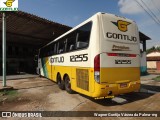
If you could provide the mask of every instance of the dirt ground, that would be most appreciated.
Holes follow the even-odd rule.
[[[1,100],[0,103],[0,111],[160,111],[160,82],[156,82],[152,80],[151,81],[149,77],[143,77],[142,80],[142,85],[141,92],[129,94],[121,95],[116,97],[111,100],[110,101],[105,99],[99,100],[95,100],[93,99],[77,93],[73,94],[69,94],[65,91],[63,91],[59,89],[57,84],[45,78],[42,78],[36,77],[34,78],[23,79],[15,80],[8,80],[7,83],[9,86],[13,86],[17,91],[16,96],[13,100],[9,100],[6,95],[0,95]],[[118,118],[114,117],[110,117],[106,119],[123,119],[121,120],[135,119],[132,117],[126,117],[122,118],[122,117]],[[54,118],[42,118],[47,120],[58,119],[56,120],[67,119],[74,120],[75,118],[63,118],[65,117],[59,118]],[[91,118],[76,118],[77,119],[88,120],[88,119],[92,120],[97,119],[105,119],[107,118],[102,118],[95,117]],[[2,86],[2,81],[0,81],[0,86]],[[145,118],[141,118],[139,119],[144,119],[146,120],[146,118]],[[153,118],[147,118],[147,119],[151,119]],[[5,118],[0,118],[0,119],[4,119]],[[21,120],[22,118],[17,119]],[[30,118],[26,118],[27,120]]]

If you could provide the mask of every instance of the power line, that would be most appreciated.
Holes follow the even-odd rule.
[[[151,0],[152,3],[159,12],[160,14],[160,10],[155,3],[154,0]]]
[[[135,0],[138,5],[143,9],[144,9],[144,10],[155,22],[159,25],[160,25],[159,21],[158,23],[157,21],[145,8],[136,0]]]
[[[145,6],[155,18],[160,24],[160,20],[158,18],[147,5],[143,0],[141,0],[142,2]]]
[[[145,9],[142,5],[143,9],[145,9],[151,17],[152,16],[152,19],[154,19],[157,23],[160,24],[160,20],[158,19],[157,16],[151,11],[151,9],[146,5],[146,3],[143,2],[143,0],[141,0],[141,1],[145,6],[147,9]],[[147,10],[149,10],[149,12]],[[149,13],[149,12],[151,12]],[[138,2],[138,1],[137,1]],[[151,14],[150,14],[151,13]]]

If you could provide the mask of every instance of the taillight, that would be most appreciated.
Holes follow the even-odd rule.
[[[136,57],[136,54],[129,54],[129,57]]]
[[[136,54],[132,54],[120,53],[107,53],[108,56],[112,56],[123,57],[136,57]]]
[[[118,56],[118,54],[116,53],[107,53],[108,56]]]
[[[94,62],[94,78],[97,83],[100,83],[100,57],[99,53],[96,57],[95,55]]]

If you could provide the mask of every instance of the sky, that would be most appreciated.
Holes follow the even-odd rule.
[[[160,0],[19,0],[19,10],[30,13],[49,20],[62,24],[73,27],[79,24],[93,15],[98,12],[104,12],[119,15],[134,20],[138,25],[139,30],[148,36],[153,40],[147,40],[147,48],[152,48],[150,47],[160,45]],[[139,4],[142,4],[145,9],[149,9],[154,13],[154,17],[158,19],[156,23]]]

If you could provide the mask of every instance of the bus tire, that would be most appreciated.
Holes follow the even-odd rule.
[[[71,89],[71,85],[70,80],[68,75],[66,75],[64,82],[65,80],[65,88],[68,93],[73,94],[75,92]]]
[[[65,86],[64,82],[61,78],[60,74],[58,74],[57,77],[57,82],[58,86],[61,90],[65,90]]]

